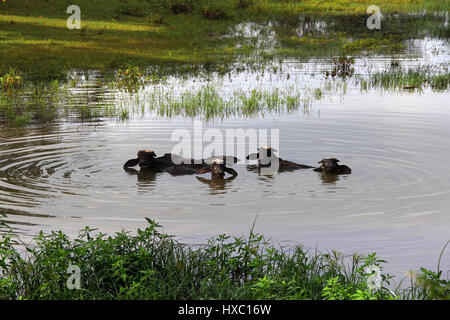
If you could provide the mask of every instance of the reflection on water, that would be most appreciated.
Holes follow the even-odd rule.
[[[336,174],[324,173],[319,173],[321,179],[324,184],[336,184],[336,182],[340,180],[340,176]]]
[[[339,158],[355,170],[348,176],[325,176],[311,170],[299,170],[266,176],[239,164],[232,166],[240,174],[233,180],[214,181],[197,175],[177,176],[145,170],[124,170],[121,165],[142,148],[152,148],[159,156],[169,151],[178,142],[170,141],[173,130],[182,128],[192,130],[192,121],[184,119],[166,120],[152,115],[134,119],[123,125],[114,122],[98,127],[85,128],[68,122],[44,131],[32,128],[14,132],[1,130],[0,155],[0,207],[9,209],[7,221],[15,222],[16,232],[31,236],[39,230],[62,229],[74,235],[87,224],[108,233],[123,228],[134,230],[145,225],[144,217],[150,217],[160,222],[168,232],[183,237],[194,237],[193,242],[206,239],[213,234],[247,232],[257,214],[256,230],[280,240],[300,241],[307,246],[361,252],[375,251],[401,269],[426,265],[432,267],[442,245],[449,237],[450,216],[447,209],[450,205],[448,183],[450,172],[434,164],[448,162],[449,150],[444,147],[450,134],[450,113],[447,94],[428,93],[420,96],[415,94],[381,96],[375,93],[351,94],[341,102],[323,101],[314,107],[321,110],[321,119],[311,119],[300,114],[259,120],[231,119],[218,123],[204,123],[205,130],[213,127],[223,131],[229,128],[278,128],[280,132],[279,156],[292,161],[313,165],[319,160],[331,156]],[[26,212],[15,215],[11,212]]]
[[[388,271],[398,272],[421,266],[433,268],[443,245],[450,237],[450,190],[448,186],[450,171],[437,164],[449,163],[450,149],[446,148],[450,134],[450,110],[448,106],[448,92],[437,93],[426,89],[423,94],[405,92],[380,94],[374,90],[363,92],[347,83],[345,95],[325,96],[312,104],[312,113],[294,112],[287,114],[271,113],[257,119],[231,117],[218,121],[203,122],[204,129],[215,128],[223,132],[227,129],[278,129],[280,137],[279,155],[284,159],[314,166],[321,158],[336,157],[353,169],[352,175],[325,176],[309,169],[263,175],[257,166],[233,165],[239,175],[233,179],[212,180],[207,176],[189,175],[177,176],[169,173],[145,170],[123,169],[123,163],[141,149],[150,148],[160,155],[170,152],[178,141],[171,141],[172,131],[179,129],[193,130],[192,120],[178,117],[166,118],[150,112],[134,116],[126,123],[105,120],[87,125],[73,119],[44,128],[0,129],[0,205],[14,231],[28,237],[42,230],[61,229],[74,235],[87,224],[104,232],[113,232],[125,228],[132,231],[145,226],[145,216],[154,219],[164,226],[168,232],[197,243],[219,233],[239,234],[248,232],[257,215],[256,230],[279,241],[298,241],[306,246],[364,253],[375,252],[389,262]],[[229,79],[221,79],[224,95],[238,88],[266,87],[309,84],[313,86],[324,81],[319,75],[325,69],[324,64],[287,61],[279,73],[266,73],[257,79],[257,74],[243,72],[235,74]],[[186,90],[203,84],[204,80],[192,79],[183,82]],[[371,65],[379,67],[391,62],[391,57],[377,57]],[[407,58],[401,59],[402,64],[417,64],[421,61]],[[357,64],[364,73],[370,68],[361,59]],[[169,85],[177,85],[181,80],[169,79]],[[444,255],[442,263],[449,265],[449,257]]]
[[[238,176],[232,176],[225,178],[221,179],[215,178],[208,179],[201,177],[196,176],[196,179],[206,185],[208,185],[211,190],[211,195],[222,194],[227,190],[227,184],[230,184],[232,180],[233,180]]]
[[[162,173],[162,171],[148,170],[145,169],[137,170],[133,168],[125,168],[124,170],[130,175],[138,176],[137,177],[139,184],[139,186],[145,186],[143,187],[152,186],[155,184],[157,176],[158,175]]]
[[[422,265],[433,267],[442,245],[449,237],[450,216],[447,209],[450,205],[448,183],[450,172],[434,164],[447,162],[450,155],[448,148],[443,148],[450,134],[450,110],[447,103],[448,95],[429,92],[423,95],[412,94],[379,96],[376,92],[363,94],[350,94],[342,102],[324,101],[314,106],[321,114],[320,119],[311,119],[300,114],[250,120],[230,119],[217,123],[204,123],[204,129],[215,128],[224,132],[227,128],[259,128],[280,130],[279,156],[292,161],[313,165],[319,160],[331,156],[339,158],[354,170],[351,175],[327,176],[308,169],[264,175],[259,174],[258,168],[237,164],[232,167],[240,174],[232,180],[215,181],[198,175],[174,176],[169,173],[144,170],[123,170],[122,165],[140,149],[151,148],[159,155],[169,152],[177,142],[170,140],[173,130],[183,128],[191,131],[194,123],[187,119],[165,119],[152,115],[130,120],[127,124],[107,123],[98,127],[85,127],[70,122],[45,130],[30,128],[17,131],[1,130],[0,155],[0,207],[9,210],[7,221],[15,222],[15,232],[33,236],[38,230],[62,229],[74,235],[87,224],[108,233],[124,228],[132,230],[145,225],[144,216],[155,219],[165,226],[167,232],[184,237],[193,237],[194,242],[204,240],[213,234],[247,232],[257,214],[256,230],[280,240],[298,241],[310,247],[331,248],[345,251],[376,252],[401,270]]]

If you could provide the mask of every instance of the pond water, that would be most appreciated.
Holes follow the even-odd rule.
[[[220,184],[207,182],[209,175],[172,176],[166,173],[147,173],[131,174],[122,168],[123,163],[136,155],[139,149],[150,148],[160,155],[170,151],[178,143],[170,139],[175,129],[193,130],[193,119],[178,117],[166,118],[151,112],[134,116],[124,123],[104,119],[98,122],[81,123],[75,119],[66,119],[45,128],[5,129],[0,130],[0,207],[8,211],[7,223],[25,239],[34,235],[40,230],[63,230],[75,236],[86,224],[103,232],[115,232],[124,228],[131,231],[147,226],[144,217],[151,218],[162,224],[167,232],[188,243],[202,243],[211,236],[224,233],[239,235],[248,233],[256,218],[254,230],[287,245],[300,244],[310,248],[333,249],[347,253],[376,253],[388,262],[386,270],[402,277],[407,270],[425,267],[435,269],[441,248],[450,237],[450,171],[448,167],[450,128],[449,93],[426,90],[420,93],[403,90],[393,92],[363,91],[349,82],[344,89],[325,94],[321,99],[313,102],[307,112],[300,111],[289,114],[269,114],[257,117],[232,117],[201,122],[203,129],[214,128],[225,134],[227,129],[277,129],[279,133],[279,155],[284,159],[311,165],[328,156],[336,157],[353,169],[353,174],[341,176],[335,181],[325,180],[311,169],[266,176],[248,170],[244,164],[233,165],[239,174],[235,179]],[[321,87],[325,82],[323,71],[328,65],[315,62],[284,61],[281,71],[261,74],[243,71],[222,79],[215,77],[210,80],[226,92],[237,88],[299,86]],[[448,47],[438,41],[440,55],[424,51],[428,40],[418,43],[419,53],[413,50],[410,55],[382,57],[356,60],[357,72],[367,74],[369,68],[381,68],[395,58],[405,65],[448,63]],[[204,79],[179,80],[174,78],[167,84],[183,90],[206,83]],[[450,266],[450,254],[445,254],[440,266]]]

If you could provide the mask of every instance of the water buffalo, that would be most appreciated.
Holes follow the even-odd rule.
[[[314,171],[319,172],[326,174],[333,174],[337,175],[344,174],[351,174],[352,171],[351,168],[345,165],[339,165],[340,160],[339,160],[335,158],[325,158],[318,162],[321,166],[317,168],[314,169]]]
[[[141,167],[151,167],[154,159],[156,158],[156,154],[151,150],[140,150],[137,155],[137,159],[131,159],[126,162],[123,167],[126,169],[126,168],[133,167],[137,165]]]
[[[277,172],[287,171],[291,171],[301,169],[310,169],[315,168],[307,165],[299,164],[290,161],[284,160],[275,155],[276,150],[269,146],[259,148],[257,153],[254,153],[247,156],[246,159],[254,160],[258,160],[258,168],[274,168]]]
[[[211,178],[214,179],[222,179],[225,177],[225,173],[227,173],[231,174],[233,178],[237,176],[238,174],[235,170],[227,167],[226,168],[225,161],[221,159],[214,159],[211,163],[211,164],[197,171],[198,174],[202,174],[204,173],[211,172]]]
[[[126,162],[123,167],[126,170],[134,166],[138,165],[142,168],[157,171],[163,171],[168,172],[173,175],[179,175],[194,174],[200,169],[209,167],[214,160],[221,160],[227,163],[236,163],[240,160],[238,158],[227,156],[215,156],[199,160],[181,157],[175,154],[168,153],[158,158],[153,150],[142,150],[139,151],[136,159],[131,159]]]

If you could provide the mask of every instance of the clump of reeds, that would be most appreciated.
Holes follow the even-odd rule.
[[[46,123],[53,120],[58,116],[65,93],[63,89],[59,87],[59,82],[56,80],[51,82],[28,88],[13,92],[9,91],[0,93],[0,120],[2,117],[8,126],[25,126],[35,120],[41,123]]]
[[[215,118],[224,118],[232,116],[241,116],[250,117],[262,115],[269,113],[293,112],[299,110],[308,113],[312,102],[316,96],[320,98],[317,92],[312,93],[309,97],[306,92],[302,98],[300,92],[292,88],[282,90],[278,88],[272,89],[262,89],[256,88],[249,91],[237,90],[232,92],[227,95],[221,94],[215,85],[209,84],[203,86],[196,90],[186,90],[178,94],[170,89],[165,89],[159,86],[153,86],[151,90],[145,92],[139,95],[121,97],[118,105],[130,105],[141,106],[140,110],[147,108],[151,111],[156,111],[159,115],[167,117],[181,116],[188,117],[201,117],[207,120]]]
[[[360,79],[361,88],[366,89],[372,88],[393,89],[422,90],[425,88],[430,87],[434,90],[440,91],[449,89],[450,83],[450,73],[447,71],[436,71],[426,67],[419,67],[406,70],[400,68],[391,68],[385,71],[375,73],[368,76],[368,78]]]

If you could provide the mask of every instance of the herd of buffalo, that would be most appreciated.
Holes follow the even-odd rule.
[[[228,164],[233,164],[239,161],[236,157],[226,156],[217,156],[199,160],[184,158],[174,154],[168,153],[158,158],[152,150],[142,150],[138,152],[137,158],[128,160],[124,165],[125,170],[138,165],[141,169],[148,170],[155,172],[167,172],[173,175],[204,174],[210,171],[212,179],[224,179],[226,173],[230,174],[232,179],[238,175],[235,170],[226,166]],[[291,171],[299,169],[312,169],[317,172],[330,175],[351,174],[351,170],[348,166],[339,164],[339,160],[335,158],[326,158],[319,161],[320,167],[314,167],[296,163],[282,159],[275,155],[276,150],[270,147],[260,147],[257,152],[247,156],[247,160],[257,160],[257,165],[252,169],[263,170],[270,170],[268,172],[274,172]]]

